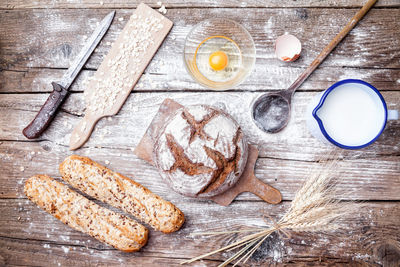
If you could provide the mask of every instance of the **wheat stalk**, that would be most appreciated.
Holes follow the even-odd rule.
[[[194,233],[191,235],[212,235],[233,234],[251,232],[255,232],[245,236],[241,239],[229,245],[183,262],[181,264],[190,263],[223,251],[229,251],[235,249],[239,249],[236,253],[221,264],[220,266],[225,266],[235,261],[234,266],[240,263],[246,263],[248,260],[267,238],[274,232],[283,232],[287,237],[291,235],[286,231],[302,232],[331,231],[339,228],[339,220],[352,212],[354,207],[350,204],[344,204],[334,197],[338,194],[335,188],[335,183],[332,184],[332,172],[337,169],[337,160],[330,163],[325,163],[324,168],[320,171],[314,171],[296,194],[289,208],[279,221],[275,223],[271,217],[272,225],[268,227],[226,231],[218,231],[198,233]]]

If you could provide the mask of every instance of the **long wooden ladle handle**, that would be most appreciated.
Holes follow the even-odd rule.
[[[363,17],[370,9],[376,2],[378,0],[369,0],[354,16],[342,30],[340,33],[336,35],[334,39],[328,44],[316,58],[309,66],[293,83],[286,91],[291,95],[309,76],[323,61],[337,45],[354,27]]]

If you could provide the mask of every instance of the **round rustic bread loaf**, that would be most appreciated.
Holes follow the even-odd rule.
[[[179,109],[169,117],[155,143],[153,154],[155,163],[165,181],[177,192],[186,196],[208,198],[224,192],[236,183],[242,173],[247,161],[247,143],[240,127],[231,116],[221,111],[206,105],[195,105]]]

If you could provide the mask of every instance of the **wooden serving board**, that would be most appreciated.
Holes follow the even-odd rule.
[[[249,145],[249,150],[247,163],[242,175],[234,186],[223,193],[213,197],[211,199],[216,203],[223,206],[228,206],[236,197],[238,195],[243,192],[250,192],[258,196],[265,201],[272,204],[277,204],[281,202],[282,198],[281,194],[278,190],[256,178],[254,174],[254,169],[256,161],[258,157],[258,149],[253,145]],[[167,98],[163,102],[144,135],[134,151],[135,155],[153,165],[155,165],[152,158],[153,148],[157,138],[164,123],[170,115],[183,106],[172,100]]]
[[[172,27],[173,23],[168,19],[142,2],[133,13],[128,22],[104,59],[95,74],[91,78],[85,91],[85,95],[86,109],[84,118],[76,125],[72,133],[69,146],[71,150],[75,150],[83,145],[89,137],[97,121],[103,117],[115,115],[120,109],[156,52]]]

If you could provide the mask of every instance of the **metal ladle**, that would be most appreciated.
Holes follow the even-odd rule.
[[[291,111],[291,100],[295,91],[324,60],[337,45],[354,27],[358,22],[369,10],[373,6],[377,0],[369,0],[355,15],[350,21],[342,30],[323,50],[309,66],[295,81],[288,89],[262,95],[255,101],[252,107],[252,117],[258,127],[262,130],[269,133],[276,133],[282,130],[288,123]]]

